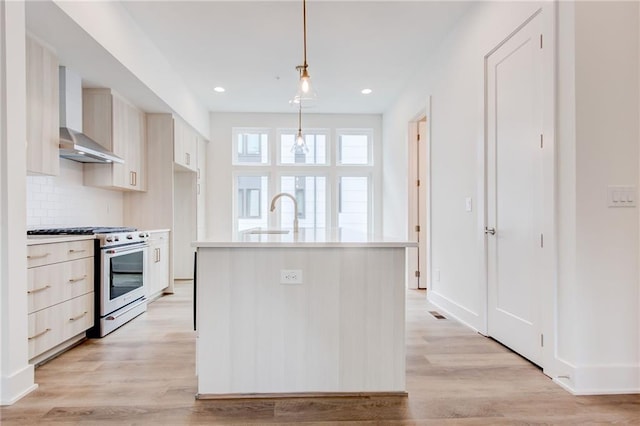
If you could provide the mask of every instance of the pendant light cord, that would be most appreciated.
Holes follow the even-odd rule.
[[[303,0],[303,51],[304,57],[303,66],[306,71],[307,65],[307,54],[306,43],[307,45],[306,38],[306,0]]]

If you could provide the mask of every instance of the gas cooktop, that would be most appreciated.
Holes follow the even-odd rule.
[[[87,227],[54,228],[36,229],[28,230],[26,235],[86,235],[103,234],[138,231],[136,228],[128,227],[105,227],[89,226]]]

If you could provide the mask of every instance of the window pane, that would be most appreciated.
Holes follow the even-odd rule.
[[[296,154],[291,148],[293,147],[296,135],[292,133],[283,133],[280,137],[280,164],[326,164],[326,140],[327,138],[325,134],[305,134],[304,136],[309,152]]]
[[[281,179],[281,192],[295,195],[298,205],[298,219],[300,228],[322,228],[326,227],[326,178],[323,176],[283,176]],[[293,225],[294,213],[293,203],[285,197],[278,200],[280,215],[280,226],[283,228],[291,228]]]
[[[236,203],[237,207],[238,227],[238,231],[256,227],[267,227],[268,218],[267,213],[268,202],[267,197],[267,188],[268,180],[266,176],[237,176],[237,198]]]
[[[368,151],[369,143],[369,137],[365,134],[342,134],[339,138],[340,142],[339,151],[339,160],[341,164],[369,164],[369,155]]]
[[[268,134],[263,132],[237,132],[235,137],[236,141],[236,153],[237,151],[236,163],[241,164],[268,164]]]
[[[368,231],[368,177],[340,177],[339,185],[338,227],[352,229],[364,232]]]

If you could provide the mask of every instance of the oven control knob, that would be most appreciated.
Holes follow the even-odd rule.
[[[113,238],[111,237],[106,237],[106,242],[112,242],[113,240]]]
[[[145,233],[141,233],[137,236],[139,236],[139,238],[144,238],[146,237]]]
[[[117,235],[115,238],[114,236],[114,241],[118,242],[119,241],[119,237]]]
[[[130,240],[134,238],[133,237],[131,234],[128,234],[126,238]]]

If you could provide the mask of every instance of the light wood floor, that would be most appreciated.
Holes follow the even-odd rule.
[[[574,397],[555,385],[537,368],[492,340],[480,336],[451,319],[434,319],[424,301],[424,292],[412,291],[408,292],[407,345],[407,382],[408,398],[344,398],[213,401],[195,401],[196,381],[194,374],[195,335],[192,329],[190,284],[176,284],[176,294],[164,297],[151,304],[147,313],[103,339],[90,340],[36,370],[37,390],[10,407],[2,407],[0,421],[4,426],[29,424],[80,425],[116,424],[121,425],[262,424],[404,424],[408,425],[473,424],[483,425],[506,424],[640,424],[640,395]]]

